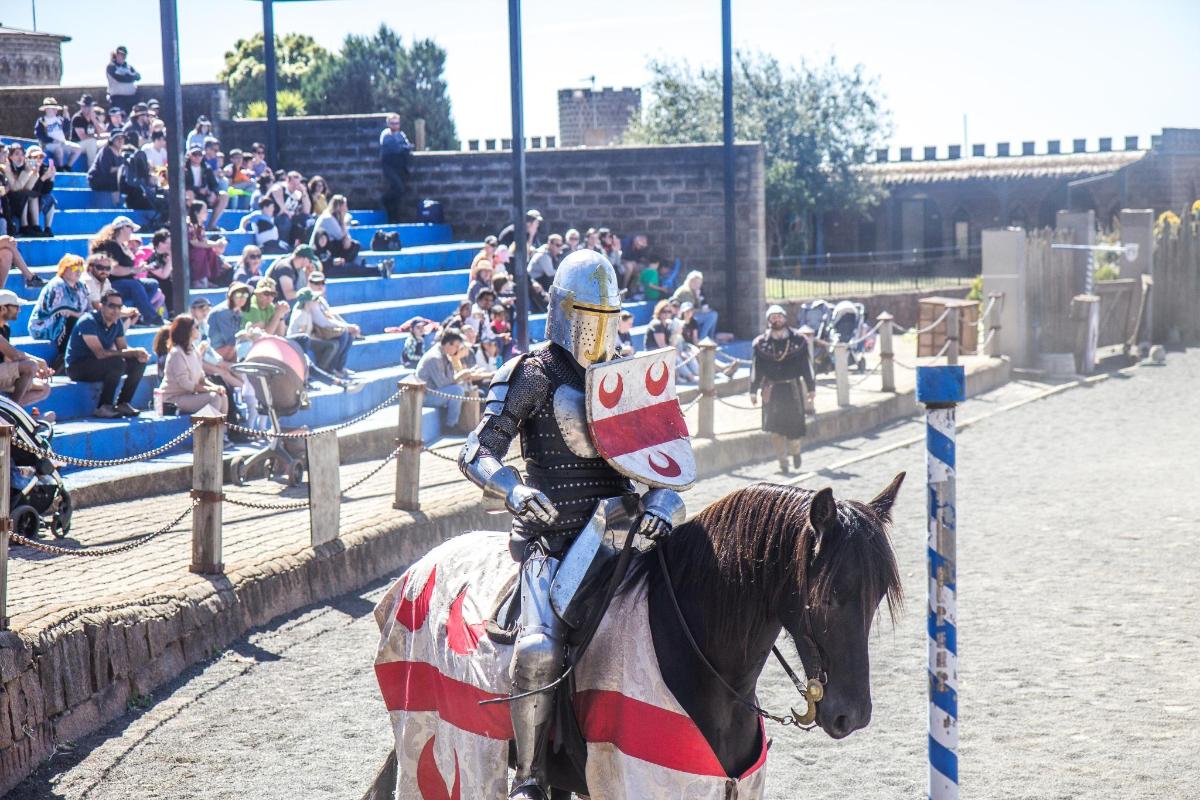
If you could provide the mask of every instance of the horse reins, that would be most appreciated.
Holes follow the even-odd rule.
[[[821,666],[823,662],[821,648],[812,635],[811,620],[806,605],[804,615],[806,631],[804,638],[817,656],[817,677],[808,679],[803,683],[777,647],[773,644],[772,652],[800,694],[805,699],[807,706],[806,711],[800,714],[793,706],[787,715],[772,714],[753,702],[747,699],[729,684],[703,653],[691,632],[678,601],[662,547],[656,546],[659,564],[666,584],[667,593],[682,630],[694,653],[701,662],[733,697],[761,717],[785,726],[793,726],[807,731],[815,727],[816,706],[823,698],[827,675]]]

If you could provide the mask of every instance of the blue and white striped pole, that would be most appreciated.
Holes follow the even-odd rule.
[[[928,582],[928,662],[929,704],[928,733],[929,765],[928,797],[932,800],[958,800],[958,752],[956,522],[955,475],[955,405],[965,399],[965,375],[963,366],[922,366],[917,369],[916,399],[927,407],[926,445],[928,529],[927,548]]]

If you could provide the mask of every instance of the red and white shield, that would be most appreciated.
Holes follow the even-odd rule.
[[[687,425],[677,399],[675,388],[675,348],[667,347],[633,356],[589,365],[586,375],[586,404],[588,427],[597,450],[608,463],[625,476],[650,486],[680,490],[690,488],[696,480],[696,466]]]

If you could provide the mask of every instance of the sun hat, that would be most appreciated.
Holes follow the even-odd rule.
[[[212,303],[206,298],[201,296],[193,299],[190,304],[190,308],[198,308],[211,307]]]
[[[58,111],[61,107],[54,97],[45,97],[39,109],[43,111],[52,108]]]
[[[127,216],[122,215],[114,218],[111,224],[114,230],[116,230],[124,227],[128,227],[135,231],[140,230],[140,226]]]
[[[29,304],[31,301],[22,300],[14,291],[6,289],[0,289],[0,306],[14,305],[19,306]]]
[[[324,273],[319,271],[316,271],[309,275],[307,280],[309,284],[324,284],[326,281],[326,277]]]
[[[277,294],[277,289],[275,281],[271,278],[267,277],[261,277],[255,286],[253,293],[257,295],[266,293],[271,294]]]
[[[310,244],[301,244],[297,245],[293,252],[293,256],[307,258],[314,261],[316,257],[316,251]]]

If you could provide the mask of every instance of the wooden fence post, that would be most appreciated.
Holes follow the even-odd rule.
[[[992,303],[991,314],[988,321],[988,328],[984,335],[988,338],[988,345],[984,353],[990,357],[998,357],[1000,352],[998,343],[1001,327],[1001,317],[1004,301],[1004,292],[990,292],[989,299]]]
[[[834,343],[834,359],[836,383],[837,403],[838,407],[845,407],[850,405],[850,392],[848,370],[848,351],[849,345],[845,342]]]
[[[12,530],[12,521],[10,515],[10,488],[11,446],[12,426],[6,422],[0,422],[0,631],[8,630],[7,601],[7,590],[9,535]]]
[[[306,441],[306,449],[309,478],[310,543],[314,547],[338,538],[340,526],[340,505],[341,501],[339,444],[336,432],[327,431],[311,435]]]
[[[959,309],[953,305],[947,306],[946,327],[946,338],[948,345],[946,356],[948,365],[957,365],[959,361],[960,334]]]
[[[698,423],[697,436],[705,438],[715,438],[714,412],[715,400],[715,357],[717,345],[714,341],[707,337],[699,343],[699,388],[700,394],[698,414]]]
[[[1073,298],[1071,308],[1071,318],[1076,321],[1076,332],[1074,350],[1076,371],[1082,375],[1090,375],[1095,370],[1099,322],[1099,297],[1093,294],[1081,294]]]
[[[399,382],[401,393],[398,403],[398,423],[396,443],[401,449],[396,458],[396,478],[393,508],[400,510],[419,511],[420,458],[423,447],[422,418],[425,387],[423,382],[413,377]]]
[[[895,374],[893,332],[894,316],[885,311],[878,315],[877,320],[879,324],[879,332],[882,391],[895,393]]]
[[[193,435],[193,488],[190,496],[197,502],[192,513],[192,556],[190,571],[201,574],[219,574],[223,572],[222,552],[223,448],[224,444],[225,418],[222,414],[193,414],[191,422],[199,425]]]

